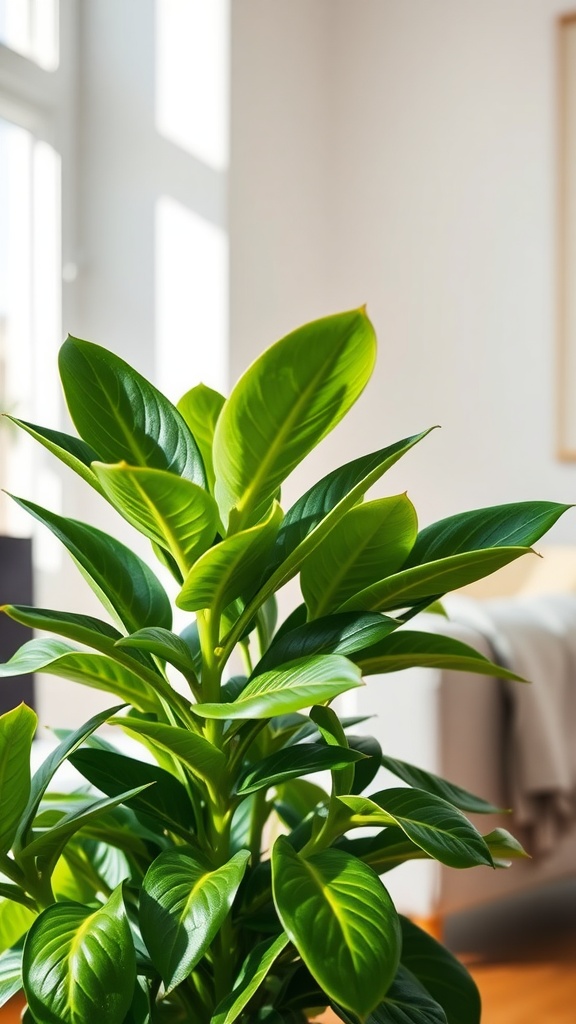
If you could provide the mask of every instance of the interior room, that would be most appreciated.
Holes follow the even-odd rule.
[[[520,502],[576,503],[576,4],[559,0],[0,0],[0,397],[9,417],[73,434],[58,375],[58,352],[67,335],[106,347],[155,384],[173,403],[198,382],[225,394],[267,347],[302,325],[333,314],[365,308],[379,340],[376,367],[359,403],[281,487],[284,510],[330,469],[403,438],[438,426],[375,486],[374,495],[409,494],[421,528],[462,511]],[[403,865],[388,888],[399,909],[441,938],[469,967],[484,999],[483,1024],[510,1024],[531,1019],[560,1024],[573,1020],[576,942],[575,773],[568,736],[570,813],[548,847],[502,871],[455,872],[428,860]],[[388,755],[421,766],[508,808],[510,793],[501,777],[509,751],[510,684],[428,664],[378,678],[338,699],[345,715],[378,716],[368,723]],[[150,546],[84,481],[7,418],[0,433],[0,602],[100,615],[101,606],[57,537],[9,495],[110,532],[149,562]],[[576,512],[569,507],[530,554],[461,590],[446,612],[466,615],[448,634],[473,645],[477,621],[459,600],[484,613],[486,602],[576,595]],[[2,681],[1,712],[24,700],[35,707],[46,744],[51,729],[72,730],[113,703],[108,693],[38,671]],[[0,635],[3,662],[32,635],[32,627],[8,620]],[[302,600],[294,579],[278,595],[282,619]],[[413,1016],[412,1021],[474,1024],[468,1019]],[[528,628],[521,646],[528,660],[537,635]],[[447,620],[435,614],[426,629],[443,633]],[[552,627],[555,659],[564,604]],[[493,822],[514,832],[514,817],[499,815]],[[13,904],[0,893],[0,925]],[[494,734],[491,752],[480,740]]]

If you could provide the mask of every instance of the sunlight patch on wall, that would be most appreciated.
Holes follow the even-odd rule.
[[[224,170],[228,164],[229,18],[229,0],[156,0],[156,126],[159,133],[213,169]]]
[[[60,158],[53,149],[24,129],[0,119],[0,217],[3,227],[0,237],[0,393],[2,410],[29,421],[56,424],[59,406],[54,371],[56,354],[60,339]],[[0,438],[0,473],[3,487],[11,493],[28,495],[43,504],[40,474],[43,454],[28,436],[5,421]],[[5,498],[0,503],[0,530],[18,535],[29,535],[33,526],[32,520],[10,500]]]
[[[156,375],[158,386],[175,402],[187,391],[200,381],[219,390],[225,389],[227,372],[228,297],[228,242],[225,232],[169,197],[163,196],[157,201],[156,214]]]
[[[0,0],[0,42],[33,61],[46,70],[55,70],[59,62],[59,7],[58,0]]]

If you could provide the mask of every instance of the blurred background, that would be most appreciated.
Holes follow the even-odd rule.
[[[289,499],[331,466],[437,423],[442,425],[386,478],[386,492],[408,490],[423,523],[471,507],[532,498],[576,500],[576,466],[559,459],[558,410],[563,374],[558,359],[559,285],[559,17],[572,9],[558,0],[109,0],[0,0],[0,382],[3,408],[31,422],[67,428],[57,375],[57,351],[66,332],[111,347],[176,399],[198,380],[225,390],[264,347],[306,320],[366,303],[380,340],[377,370],[359,405],[287,487]],[[5,489],[106,528],[105,503],[28,439],[3,427],[0,444],[1,474]],[[55,541],[40,530],[34,538],[37,601],[86,602],[85,586]],[[0,530],[27,535],[32,526],[11,502],[1,499]],[[566,515],[552,536],[557,543],[573,543],[574,520]],[[61,709],[74,716],[73,700]]]
[[[48,0],[0,0],[0,389],[3,409],[32,422],[68,430],[57,377],[57,351],[66,332],[112,348],[176,400],[198,380],[225,390],[263,348],[304,321],[366,303],[379,337],[377,370],[359,405],[287,486],[288,500],[300,493],[325,469],[438,423],[442,426],[386,477],[386,493],[408,490],[424,524],[463,509],[532,498],[576,501],[571,418],[570,283],[571,180],[570,87],[576,96],[576,49],[564,43],[576,5],[558,0]],[[0,436],[0,472],[4,489],[137,541],[91,490],[6,424]],[[33,537],[35,602],[43,606],[92,610],[84,582],[51,536],[36,531],[8,499],[1,497],[0,533]],[[99,704],[98,696],[42,676],[36,699],[43,722],[71,726]],[[553,531],[554,543],[575,544],[574,517],[566,516]]]

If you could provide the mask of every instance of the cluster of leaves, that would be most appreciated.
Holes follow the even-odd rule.
[[[300,328],[270,348],[245,372],[228,399],[199,384],[174,406],[125,361],[95,345],[69,337],[60,351],[60,375],[78,437],[13,420],[99,493],[153,545],[187,625],[175,633],[170,590],[127,545],[93,527],[58,515],[22,498],[15,499],[63,543],[109,614],[106,618],[6,604],[4,613],[41,633],[0,669],[0,674],[49,673],[112,693],[121,703],[59,738],[59,744],[31,779],[30,752],[37,718],[23,705],[0,720],[0,1004],[23,987],[28,1002],[24,1020],[38,1024],[150,1024],[306,1021],[329,1005],[347,1024],[474,1024],[480,1016],[478,993],[466,971],[445,949],[397,912],[380,876],[413,858],[432,858],[456,868],[502,865],[523,851],[503,829],[483,837],[465,815],[495,808],[447,781],[387,756],[375,738],[351,731],[360,720],[341,720],[331,705],[337,696],[362,684],[362,677],[419,665],[506,675],[465,644],[405,627],[411,617],[446,594],[522,556],[567,507],[536,501],[468,512],[418,530],[416,513],[406,494],[364,501],[367,490],[429,431],[423,432],[348,463],[323,477],[284,514],[279,503],[281,482],[345,415],[369,379],[375,358],[375,336],[363,309],[330,317]],[[304,602],[277,629],[275,593],[299,573]],[[67,759],[87,782],[73,793],[52,792],[54,773]],[[141,761],[96,732],[104,723],[122,730],[145,747]],[[396,788],[377,788],[382,765],[400,780]],[[245,673],[232,676],[230,666],[239,652]]]

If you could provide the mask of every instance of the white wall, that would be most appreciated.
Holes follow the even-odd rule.
[[[550,0],[337,0],[329,4],[266,4],[264,0],[244,0],[235,6],[231,217],[232,245],[232,362],[238,369],[254,355],[253,337],[267,342],[309,316],[367,303],[380,340],[378,371],[344,433],[337,434],[318,463],[350,456],[437,423],[443,426],[388,477],[387,490],[408,488],[424,522],[468,507],[537,497],[570,502],[576,497],[575,468],[555,460],[555,107],[554,18],[566,6]],[[552,536],[566,542],[574,538],[574,516],[567,515]]]

